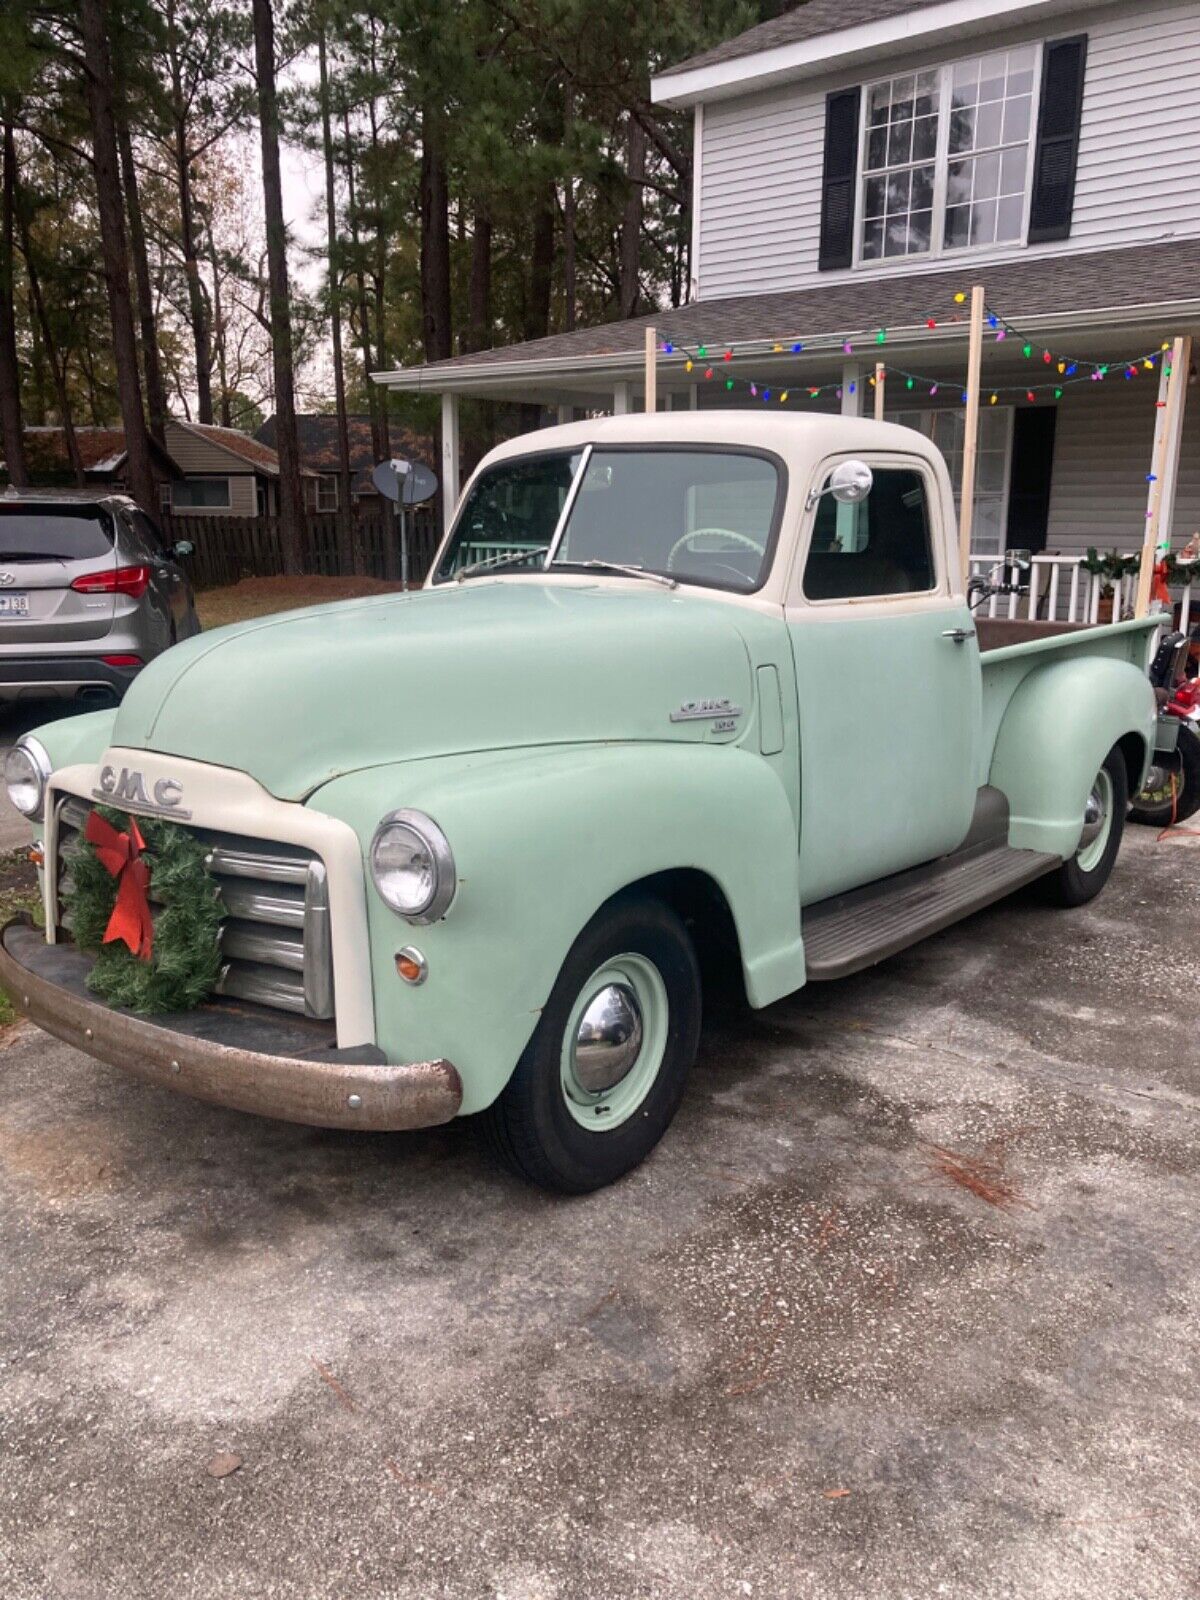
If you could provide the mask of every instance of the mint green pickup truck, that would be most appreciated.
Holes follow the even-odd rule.
[[[1156,705],[1144,671],[1152,618],[1092,628],[978,621],[966,599],[948,471],[935,448],[912,430],[865,420],[727,412],[610,418],[548,429],[495,449],[476,470],[423,590],[281,615],[204,634],[173,648],[137,677],[120,708],[50,725],[23,740],[7,762],[10,795],[41,828],[46,932],[15,922],[2,933],[0,979],[30,1018],[96,1057],[204,1100],[293,1121],[355,1129],[403,1129],[477,1115],[497,1152],[532,1182],[575,1193],[609,1183],[648,1155],[676,1113],[699,1040],[705,983],[735,979],[753,1008],[868,966],[1035,880],[1054,903],[1077,907],[1102,888],[1118,851],[1128,794],[1140,787],[1152,752]],[[86,988],[89,960],[72,942],[62,893],[94,803],[172,821],[200,836],[223,907],[220,975],[211,998],[192,1011],[148,1018],[106,1007]]]

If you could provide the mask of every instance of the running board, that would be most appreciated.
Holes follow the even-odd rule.
[[[924,939],[1040,877],[1061,864],[1057,856],[994,844],[947,857],[941,862],[890,877],[882,882],[809,906],[801,913],[807,976],[809,981],[839,978],[864,969]]]

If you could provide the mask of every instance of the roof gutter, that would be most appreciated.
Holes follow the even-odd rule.
[[[676,109],[756,92],[783,82],[838,71],[874,57],[918,47],[926,49],[975,34],[991,34],[1002,28],[1050,17],[1094,4],[1096,0],[942,0],[890,16],[733,57],[691,67],[686,63],[651,80],[651,102]]]
[[[635,379],[643,374],[643,354],[640,348],[587,355],[523,359],[441,367],[435,364],[370,373],[372,382],[403,392],[448,393],[476,393],[485,388],[511,387],[513,380],[559,380],[574,377],[612,380]],[[1200,297],[1185,300],[1065,312],[1017,315],[1025,331],[1048,336],[1080,330],[1101,331],[1134,324],[1173,331],[1200,320]],[[879,324],[867,327],[806,336],[802,328],[780,330],[780,335],[734,342],[738,358],[759,355],[794,367],[797,357],[774,350],[780,337],[803,341],[805,358],[844,353],[844,344],[874,340]],[[966,355],[967,324],[965,320],[940,324],[932,331],[926,323],[887,327],[887,349],[920,347],[940,352],[959,344]],[[660,353],[658,360],[660,380],[684,371],[687,353],[679,350],[669,356]],[[856,351],[859,356],[883,353],[872,349]]]

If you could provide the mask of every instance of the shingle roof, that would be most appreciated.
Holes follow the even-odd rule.
[[[751,28],[729,40],[663,71],[657,76],[662,77],[738,59],[780,46],[794,43],[826,33],[919,9],[931,0],[807,0],[807,2],[777,17]]]
[[[275,451],[252,436],[238,430],[217,425],[188,422],[175,418],[176,424],[200,437],[208,439],[221,446],[258,468],[274,476],[278,476],[279,470],[278,458]]]
[[[81,426],[75,429],[76,440],[84,470],[102,476],[111,476],[119,472],[125,463],[126,450],[124,429],[119,427]],[[31,473],[38,475],[69,472],[70,468],[63,427],[54,425],[29,425],[24,430],[27,461]],[[161,465],[177,473],[178,469],[172,458],[151,438],[151,451]]]
[[[310,413],[296,416],[300,459],[303,468],[324,474],[340,471],[340,455],[336,414]],[[375,492],[369,476],[376,461],[369,414],[352,414],[347,417],[353,490],[357,493]],[[431,467],[434,463],[433,447],[429,439],[389,419],[389,443],[393,455],[418,460]],[[276,443],[276,418],[273,414],[257,430],[255,438],[274,450]]]
[[[644,349],[644,327],[653,325],[662,340],[690,346],[706,340],[747,341],[784,336],[807,340],[832,335],[860,335],[880,329],[921,328],[932,314],[944,323],[954,311],[953,295],[982,281],[989,300],[1016,322],[1067,312],[1106,311],[1200,300],[1200,240],[1180,240],[1102,252],[1028,255],[1017,261],[994,264],[961,262],[951,270],[933,273],[908,271],[884,278],[869,273],[810,289],[702,300],[640,318],[585,328],[528,342],[452,358],[417,369],[436,393],[437,376],[517,363],[586,357],[628,359]]]

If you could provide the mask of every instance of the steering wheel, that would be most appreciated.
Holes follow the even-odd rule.
[[[680,552],[688,549],[692,541],[704,537],[719,537],[729,541],[732,547],[748,549],[761,558],[765,553],[765,547],[738,531],[717,527],[694,529],[685,534],[672,546],[667,558],[666,567],[667,572],[673,572],[676,558]],[[697,554],[718,552],[692,552]]]

